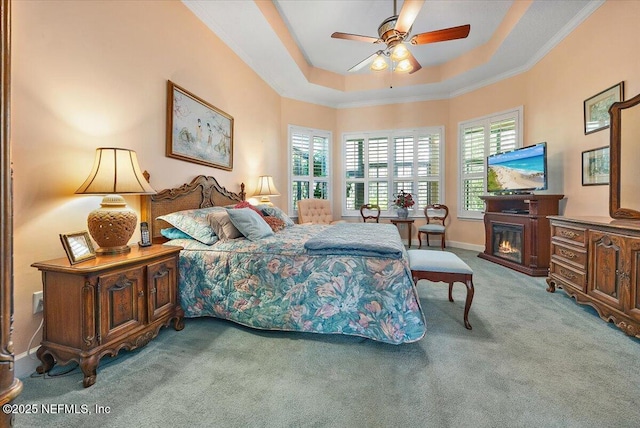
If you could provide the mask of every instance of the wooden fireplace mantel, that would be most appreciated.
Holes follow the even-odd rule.
[[[559,201],[565,197],[559,194],[518,194],[516,195],[498,195],[480,196],[485,202],[485,213],[484,217],[485,231],[485,250],[477,256],[485,259],[500,264],[531,276],[547,276],[550,262],[550,226],[548,216],[557,215],[559,208]],[[495,226],[504,226],[516,228],[522,230],[521,263],[495,255],[493,238]]]

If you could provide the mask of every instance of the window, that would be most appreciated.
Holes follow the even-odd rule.
[[[460,123],[459,128],[460,189],[459,196],[458,217],[483,219],[482,213],[484,209],[484,203],[480,197],[485,194],[486,185],[485,181],[486,157],[495,153],[513,150],[522,146],[522,106],[514,110],[482,118]]]
[[[443,203],[443,160],[444,130],[442,126],[415,130],[397,130],[372,133],[345,134],[343,138],[344,172],[345,170],[342,216],[359,216],[360,206],[367,203],[379,205],[382,211],[393,209],[392,198],[401,190],[412,193],[416,202],[411,213],[420,216],[424,207],[431,203]]]
[[[325,199],[331,199],[330,170],[330,159],[331,133],[327,131],[308,129],[293,126],[289,126],[289,139],[290,169],[289,173],[290,197],[288,208],[290,216],[297,216],[297,202],[302,199],[312,198]]]

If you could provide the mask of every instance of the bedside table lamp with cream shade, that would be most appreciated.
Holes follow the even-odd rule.
[[[126,253],[131,250],[127,244],[135,230],[137,222],[136,212],[128,207],[124,199],[121,195],[126,194],[131,195],[152,194],[156,193],[146,180],[138,164],[136,152],[132,150],[119,148],[97,148],[93,168],[87,179],[75,193],[78,194],[105,195],[101,203],[101,207],[91,212],[87,220],[89,232],[99,247],[95,252],[99,254],[113,254]]]
[[[274,184],[272,176],[265,175],[259,177],[258,188],[257,186],[256,193],[252,196],[260,197],[260,204],[267,205],[273,205],[273,204],[268,197],[275,196],[280,196],[280,192],[278,191]]]

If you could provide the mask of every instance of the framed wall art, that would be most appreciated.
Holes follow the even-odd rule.
[[[166,156],[230,171],[233,167],[233,117],[170,81],[168,81],[167,135],[166,148]]]
[[[610,153],[609,146],[602,147],[582,152],[582,186],[595,185],[604,185],[609,184],[610,174]]]
[[[73,265],[88,260],[96,258],[96,254],[87,231],[82,231],[66,234],[60,234],[60,238],[70,263]]]
[[[585,135],[608,128],[610,124],[609,107],[615,102],[624,101],[624,82],[621,82],[603,91],[584,101],[584,131]]]

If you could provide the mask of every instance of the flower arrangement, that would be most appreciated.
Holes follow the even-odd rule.
[[[412,207],[415,203],[415,201],[414,201],[411,193],[407,193],[403,190],[402,190],[397,194],[393,196],[395,196],[394,205],[399,208],[408,208]]]

